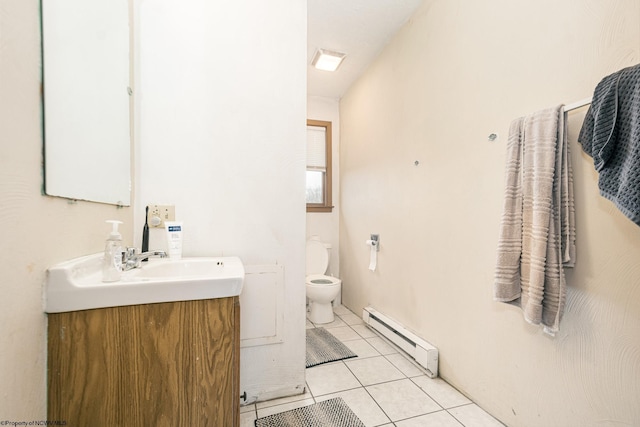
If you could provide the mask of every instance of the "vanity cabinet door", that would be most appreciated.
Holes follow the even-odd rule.
[[[53,314],[49,315],[48,364],[48,420],[65,420],[70,425],[157,426],[239,426],[239,305],[237,297],[119,307]]]

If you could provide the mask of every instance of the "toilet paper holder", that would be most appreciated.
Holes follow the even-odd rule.
[[[370,246],[374,246],[376,248],[376,252],[379,251],[379,242],[380,244],[379,234],[372,234],[371,233],[370,238],[366,243]]]

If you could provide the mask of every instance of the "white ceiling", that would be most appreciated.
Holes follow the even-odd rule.
[[[423,0],[307,0],[308,14],[307,95],[340,98],[406,22]],[[319,71],[310,65],[317,48],[323,48],[348,54],[336,72]]]

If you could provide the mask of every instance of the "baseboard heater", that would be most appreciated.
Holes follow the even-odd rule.
[[[399,323],[370,307],[363,308],[363,319],[365,323],[385,337],[405,352],[427,371],[427,376],[434,379],[438,374],[438,350],[433,346],[416,335]]]

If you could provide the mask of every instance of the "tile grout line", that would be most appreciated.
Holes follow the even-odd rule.
[[[375,398],[371,394],[360,380],[344,361],[341,361],[358,382],[361,387],[355,388],[349,390],[355,390],[359,388],[362,388],[376,405],[392,424],[394,427],[395,424],[387,412],[383,409]],[[367,343],[367,339],[363,337],[349,325],[347,325],[350,329],[359,336]],[[378,356],[370,356],[372,357],[363,358],[360,360],[369,359],[375,357],[380,357]],[[378,424],[378,426],[387,424],[386,422],[383,424]],[[336,316],[340,317],[337,313]],[[384,356],[381,353],[380,356]],[[401,371],[399,372],[404,375]],[[342,390],[345,391],[350,391],[348,390]],[[341,318],[342,322],[344,320]]]
[[[360,360],[375,358],[373,357],[382,357],[396,369],[404,378],[402,379],[379,382],[380,383],[369,384],[374,385],[384,384],[407,379],[411,381],[410,377],[403,372],[396,366],[386,357],[387,355],[383,354],[375,347],[370,343],[369,344],[368,338],[363,337],[356,331],[352,328],[352,325],[347,325],[359,336],[361,336],[363,340],[373,347],[379,354],[378,356],[369,356]],[[393,426],[396,426],[395,421],[403,421],[401,420],[392,420],[391,416],[381,407],[379,403],[366,387],[360,380],[353,371],[349,367],[345,362],[345,365],[361,385],[364,390],[369,396],[376,405],[387,418]],[[426,393],[429,398],[434,399]],[[386,423],[379,425],[385,425]],[[419,389],[424,392],[421,388]],[[366,326],[363,322],[362,324]],[[380,337],[384,339],[381,335]],[[441,406],[438,404],[439,408]],[[444,408],[439,409],[443,410]]]
[[[360,380],[356,375],[349,367],[345,362],[345,365],[347,368],[356,379],[361,385],[361,388],[369,395],[372,400],[378,407],[387,418],[389,421],[393,423],[393,421],[389,415],[380,405],[377,400],[373,397],[369,391],[366,386],[364,386]]]
[[[345,365],[362,386],[362,387],[385,415],[391,422],[393,426],[396,426],[396,421],[402,421],[438,412],[445,412],[454,418],[459,423],[464,426],[461,421],[457,419],[454,415],[450,413],[448,409],[443,406],[421,387],[412,380],[412,377],[410,377],[399,369],[387,356],[399,354],[410,363],[415,366],[415,363],[410,360],[402,351],[399,347],[396,346],[385,337],[373,331],[373,332],[386,343],[392,347],[397,352],[390,354],[383,354],[376,348],[372,346],[380,355],[403,375],[404,379],[408,379],[413,384],[423,393],[433,401],[440,409],[404,419],[398,420],[392,420],[390,416],[384,410],[377,401],[371,394],[367,388],[349,367],[345,362]],[[389,383],[399,380],[393,380],[372,384],[375,385]],[[419,368],[421,374],[413,377],[417,377],[421,375],[427,375]],[[358,336],[362,336],[356,332],[351,326],[347,324]],[[362,337],[363,340],[371,345],[366,338]],[[465,406],[473,403],[456,406],[455,407]],[[380,356],[370,356],[369,358],[378,357]]]
[[[380,354],[383,357],[404,375],[406,380],[407,378],[438,406],[442,409],[413,417],[405,418],[407,419],[416,418],[423,415],[430,414],[443,411],[450,415],[453,419],[464,427],[466,427],[465,424],[452,413],[451,414],[450,409],[460,408],[460,407],[476,405],[477,407],[477,404],[471,400],[467,403],[446,408],[443,406],[435,399],[425,390],[413,381],[412,379],[421,376],[419,375],[410,377],[403,372],[389,360],[387,356],[392,354],[382,354],[378,349],[374,347]],[[398,349],[395,354],[400,354],[404,358],[415,366],[415,362],[412,362],[405,354],[401,349],[382,335],[375,331],[370,328],[367,328],[392,347]],[[391,418],[382,409],[378,403],[368,391],[364,385],[363,387],[386,416],[391,420]],[[362,337],[367,343],[369,338]],[[379,384],[388,383],[393,381],[387,381],[382,383],[376,383]],[[395,421],[392,421],[393,426],[396,426]],[[354,330],[355,333],[361,336],[358,332]],[[421,375],[427,375],[423,371]],[[395,420],[398,421],[404,421],[405,419],[401,420]],[[363,325],[368,326],[364,322]],[[418,368],[418,369],[422,371],[422,368]],[[353,325],[347,325],[350,327]]]
[[[413,361],[400,349],[391,342],[385,337],[368,327],[365,323],[355,323],[352,325],[346,322],[341,315],[334,312],[335,315],[343,324],[328,328],[323,325],[319,326],[309,321],[313,328],[323,327],[330,332],[332,328],[347,327],[360,338],[342,340],[338,338],[340,342],[344,343],[349,341],[362,340],[374,348],[378,355],[364,357],[358,356],[359,360],[363,360],[370,359],[381,356],[396,369],[401,373],[404,378],[372,384],[370,386],[390,383],[407,379],[436,404],[440,409],[400,420],[392,420],[372,395],[367,388],[355,374],[344,360],[335,361],[342,363],[354,377],[361,386],[331,393],[315,396],[305,381],[305,385],[314,403],[318,403],[318,398],[322,396],[341,393],[356,390],[362,388],[391,423],[390,425],[396,426],[396,422],[404,421],[409,419],[416,418],[426,415],[441,412],[445,412],[464,427],[464,423],[452,414],[449,410],[466,406],[474,405],[473,401],[463,404],[445,408],[425,390],[411,379],[426,375],[423,369]],[[419,370],[420,374],[412,376],[406,374],[387,357],[399,354],[405,360]],[[386,344],[396,352],[385,354],[368,341],[372,338],[379,338]],[[365,337],[353,328],[354,325],[363,325],[376,336]],[[257,416],[257,404],[256,406],[256,418]],[[358,360],[356,358],[348,360]],[[386,423],[378,425],[388,425]]]

